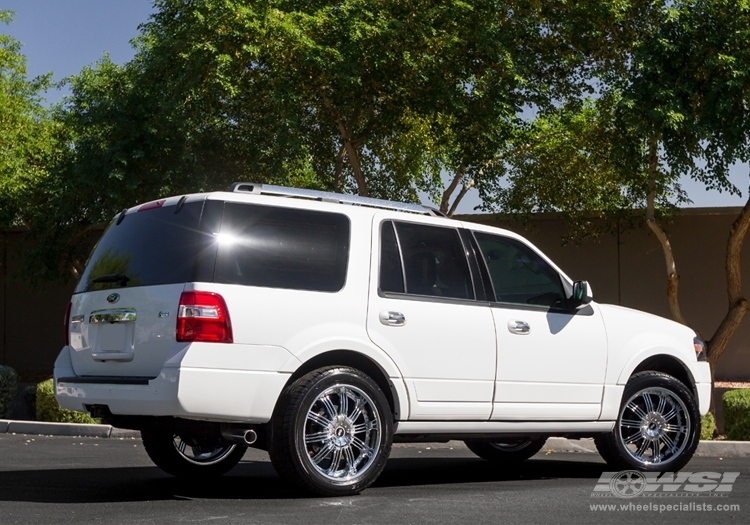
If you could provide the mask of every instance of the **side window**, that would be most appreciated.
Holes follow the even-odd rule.
[[[406,275],[406,293],[413,294],[463,299],[474,299],[474,293],[465,251],[457,230],[450,228],[396,222],[396,231],[403,258],[403,265]]]
[[[344,285],[346,279],[349,249],[350,226],[348,218],[341,214],[287,208],[231,203],[226,203],[219,240],[219,247],[214,281],[266,287],[332,292],[339,291]]]
[[[381,226],[380,278],[380,291],[387,292],[404,293],[404,284],[402,267],[398,247],[392,222],[386,221]]]
[[[566,297],[559,274],[533,250],[516,240],[475,231],[475,235],[488,269],[496,297],[496,301],[505,303],[554,307],[563,307],[566,303]]]

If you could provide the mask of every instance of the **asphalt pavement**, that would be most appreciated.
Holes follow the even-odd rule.
[[[92,523],[144,524],[159,523],[287,523],[292,524],[369,523],[386,524],[455,523],[477,525],[503,523],[628,523],[654,521],[661,523],[750,523],[750,458],[695,457],[682,472],[709,473],[708,477],[740,475],[722,492],[696,492],[623,498],[611,493],[595,493],[603,474],[611,470],[596,454],[555,452],[548,448],[518,467],[499,466],[479,459],[459,443],[396,446],[386,469],[374,485],[358,496],[343,498],[313,498],[294,491],[277,476],[264,451],[249,449],[243,461],[228,474],[219,479],[189,482],[168,476],[152,464],[136,437],[97,438],[0,433],[0,523]]]

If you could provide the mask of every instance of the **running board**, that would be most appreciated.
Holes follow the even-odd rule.
[[[526,422],[509,421],[459,422],[425,421],[400,421],[397,426],[395,434],[481,434],[540,434],[555,435],[573,433],[605,433],[611,431],[614,427],[615,421],[584,421],[544,422],[540,421]]]

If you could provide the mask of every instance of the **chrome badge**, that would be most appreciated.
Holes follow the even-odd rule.
[[[113,293],[106,297],[107,302],[111,303],[115,303],[120,299],[120,295],[116,293]]]

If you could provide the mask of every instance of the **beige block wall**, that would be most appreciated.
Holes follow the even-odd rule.
[[[591,283],[596,302],[618,304],[671,318],[666,292],[666,268],[661,246],[653,234],[644,226],[619,231],[580,243],[562,246],[561,241],[566,229],[563,221],[553,215],[541,215],[534,218],[525,226],[485,215],[460,217],[464,220],[508,228],[525,236],[553,260],[573,279],[585,279]],[[726,246],[730,228],[739,212],[740,208],[709,208],[705,209],[686,209],[665,227],[672,245],[680,279],[679,297],[683,315],[704,339],[710,339],[727,311],[728,307],[724,266]],[[750,312],[741,324],[719,362],[716,377],[721,380],[750,380]],[[750,239],[742,250],[743,285],[746,294],[750,297]]]
[[[530,222],[530,229],[485,214],[462,217],[462,219],[509,228],[525,236],[552,259],[573,279],[585,279],[591,283],[596,300],[643,310],[670,318],[666,294],[666,273],[661,247],[653,235],[644,227],[607,234],[578,244],[561,245],[566,228],[564,222],[553,215],[539,215]],[[35,291],[12,277],[19,266],[24,249],[19,232],[5,232],[0,236],[0,364],[10,365],[31,380],[51,374],[54,361],[62,344],[62,321],[74,284],[51,284]],[[687,209],[666,228],[671,239],[681,279],[680,296],[684,316],[706,338],[710,338],[727,310],[724,258],[729,229],[740,209],[735,208]],[[717,380],[750,380],[750,314],[747,315],[721,359],[717,372]],[[750,239],[743,248],[743,281],[746,292],[750,296]]]

